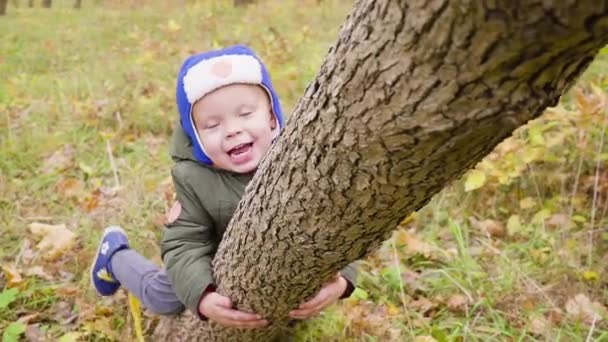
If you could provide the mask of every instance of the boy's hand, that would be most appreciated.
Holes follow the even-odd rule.
[[[289,314],[290,318],[303,319],[318,315],[323,309],[337,301],[343,294],[347,287],[347,280],[342,277],[338,272],[335,277],[330,280],[319,292],[316,296],[302,304],[296,309],[291,311]]]
[[[227,297],[215,292],[208,292],[201,300],[198,308],[200,313],[210,319],[222,325],[230,327],[253,329],[254,328],[261,328],[268,325],[268,321],[258,315],[233,309],[231,300]]]

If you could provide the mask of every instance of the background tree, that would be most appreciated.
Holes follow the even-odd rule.
[[[47,8],[51,8],[52,4],[52,0],[42,0],[42,7]]]
[[[253,3],[253,0],[234,0],[233,4],[235,5],[233,6],[244,6]]]
[[[297,106],[284,133],[260,168],[240,205],[216,255],[214,269],[220,291],[232,298],[238,307],[263,314],[274,322],[268,330],[256,332],[224,329],[214,324],[202,324],[189,313],[173,320],[163,319],[155,337],[171,340],[266,340],[280,333],[287,321],[285,317],[288,311],[320,288],[338,269],[375,249],[406,215],[426,204],[433,195],[476,163],[516,128],[542,113],[545,107],[555,104],[562,93],[589,64],[597,52],[608,40],[608,4],[589,0],[573,3],[536,1],[487,3],[479,1],[456,3],[445,0],[418,2],[378,0],[358,2],[320,71]]]
[[[8,0],[0,0],[0,15],[5,15],[6,11],[6,7],[7,7]]]

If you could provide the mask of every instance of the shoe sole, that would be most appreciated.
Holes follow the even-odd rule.
[[[111,232],[120,232],[126,236],[127,235],[126,233],[121,227],[117,226],[112,226],[105,228],[101,238],[98,244],[98,247],[96,252],[96,258],[94,258],[92,262],[89,270],[90,278],[90,283],[93,288],[99,295],[104,296],[104,295],[99,294],[99,292],[95,286],[93,277],[94,277],[93,269],[94,269],[96,262],[98,258],[97,257],[99,255],[102,244],[103,243],[101,243],[107,234]]]

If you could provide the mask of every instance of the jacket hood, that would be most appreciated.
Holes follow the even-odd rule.
[[[206,155],[192,117],[192,105],[205,95],[220,87],[236,83],[257,84],[266,90],[270,98],[271,108],[276,120],[279,130],[283,128],[284,121],[279,99],[272,85],[269,74],[265,66],[250,48],[242,45],[237,45],[221,49],[192,55],[185,60],[180,69],[177,80],[176,93],[176,100],[179,113],[181,126],[186,136],[190,140],[192,147],[192,155],[198,162],[210,165],[214,164],[210,158]]]

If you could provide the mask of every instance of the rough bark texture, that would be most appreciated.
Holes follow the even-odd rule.
[[[473,166],[516,128],[542,113],[546,107],[555,104],[562,93],[589,64],[598,50],[608,41],[608,5],[606,1],[588,0],[467,1],[431,0],[410,1],[360,0],[344,25],[317,77],[298,104],[283,134],[264,161],[242,200],[215,258],[214,269],[220,292],[231,297],[238,307],[260,313],[272,320],[274,324],[268,330],[255,332],[223,329],[213,324],[202,323],[189,314],[162,322],[155,337],[173,341],[201,340],[206,341],[267,341],[285,326],[287,312],[315,292],[340,268],[376,249],[405,216],[425,205],[433,195]]]

